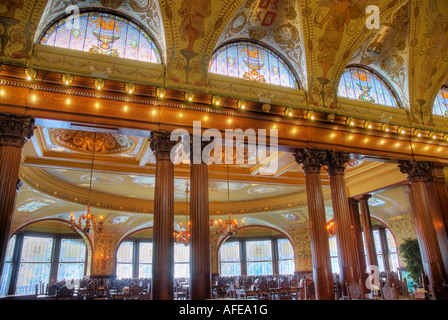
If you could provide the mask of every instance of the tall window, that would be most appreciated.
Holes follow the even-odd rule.
[[[436,115],[448,117],[448,87],[442,87],[439,91],[435,99],[433,106],[433,114]]]
[[[339,274],[340,273],[339,268],[338,254],[336,237],[334,236],[329,238],[330,257],[331,259],[332,272],[335,273]]]
[[[153,247],[151,242],[140,242],[139,245],[139,278],[151,278],[152,276],[152,251]]]
[[[225,276],[256,275],[264,275],[281,274],[279,275],[293,274],[295,270],[295,265],[293,248],[289,240],[285,238],[273,238],[269,239],[250,240],[242,239],[237,239],[225,242],[220,248],[219,252],[220,264],[220,275]]]
[[[117,279],[129,278],[133,278],[134,247],[134,243],[131,241],[122,242],[117,252],[117,264],[116,273]]]
[[[42,37],[40,43],[45,45],[75,50],[110,56],[119,57],[135,60],[162,64],[161,55],[153,39],[141,28],[127,19],[109,13],[91,12],[80,13],[79,18],[75,22],[71,16],[59,20],[49,28]]]
[[[385,233],[387,246],[387,251],[389,263],[389,269],[396,272],[399,267],[399,261],[396,242],[395,241],[392,234],[389,229],[385,229]]]
[[[278,254],[278,258],[279,272],[280,275],[293,274],[295,269],[294,256],[294,251],[292,246],[289,240],[285,239],[277,239]]]
[[[295,88],[299,87],[295,77],[289,68],[279,55],[265,47],[256,43],[240,41],[224,45],[214,52],[209,65],[209,72],[226,76],[239,78],[286,87]]]
[[[60,280],[69,279],[67,280],[78,279],[83,279],[85,272],[86,250],[86,246],[84,240],[80,239],[61,239],[61,246],[59,258],[58,274],[57,279]]]
[[[35,286],[41,282],[49,283],[52,252],[54,239],[52,238],[28,236],[25,236],[22,249],[17,283],[16,294],[30,294],[35,292]]]
[[[368,102],[393,107],[399,107],[397,100],[389,86],[378,76],[374,73],[364,68],[351,66],[346,68],[341,78],[338,89],[338,96],[356,100]]]
[[[7,291],[9,287],[11,279],[12,272],[13,266],[13,259],[14,251],[16,243],[16,235],[14,235],[10,240],[8,244],[7,251],[5,259],[5,264],[3,268],[3,270],[1,278],[0,289],[0,296],[7,295]]]
[[[241,262],[240,241],[227,241],[221,246],[219,254],[220,254],[221,276],[241,276]]]
[[[190,256],[190,247],[191,246],[182,244],[176,243],[175,242],[174,249],[174,277],[177,278],[189,278],[190,276],[190,270],[189,266]]]

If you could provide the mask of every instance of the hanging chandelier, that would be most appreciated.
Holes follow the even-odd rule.
[[[229,173],[229,165],[227,165],[227,189],[228,211],[229,209],[228,219],[226,220],[219,219],[214,221],[215,230],[217,234],[225,236],[235,236],[239,232],[244,233],[244,224],[245,220],[242,219],[240,227],[238,220],[231,218],[230,207],[230,196]]]
[[[103,216],[99,216],[98,222],[96,217],[90,212],[90,207],[87,207],[86,213],[79,216],[78,220],[77,222],[73,212],[71,212],[69,223],[70,223],[70,228],[74,231],[81,230],[85,232],[85,233],[89,233],[91,228],[100,235],[103,230],[104,226],[103,225]],[[93,175],[93,169],[95,152],[96,144],[96,131],[94,135],[92,156],[90,178],[89,195],[89,201],[90,203],[92,185]]]
[[[174,232],[174,239],[176,243],[180,243],[186,245],[190,243],[191,232],[190,231],[191,223],[190,221],[186,221],[186,225],[185,228],[182,226],[182,222],[180,222],[179,232]],[[188,214],[188,193],[189,195],[188,183],[186,186],[186,220],[187,220]]]
[[[330,238],[334,236],[335,236],[335,224],[334,220],[332,220],[327,223],[326,228],[328,233],[328,237],[330,237]]]

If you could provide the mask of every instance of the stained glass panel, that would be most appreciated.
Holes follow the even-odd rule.
[[[378,230],[374,230],[373,233],[374,240],[376,252],[376,254],[382,254],[382,248],[380,239],[380,235]]]
[[[248,262],[247,265],[247,274],[248,276],[259,275],[271,275],[273,274],[272,261],[264,261],[262,262]]]
[[[226,242],[221,246],[220,251],[220,261],[223,262],[236,261],[240,261],[240,242],[236,241],[231,241],[233,242]]]
[[[117,252],[117,266],[116,271],[117,279],[129,278],[133,278],[133,251],[134,245],[133,247],[133,242],[129,241],[124,241],[126,242],[122,242]]]
[[[448,117],[448,87],[442,87],[439,91],[435,99],[433,106],[433,114],[436,115]]]
[[[185,278],[189,278],[190,274],[189,264],[190,258],[190,247],[191,246],[178,243],[175,243],[174,248],[174,263],[175,261],[174,269],[174,277],[177,278],[183,277]]]
[[[212,56],[209,67],[209,72],[226,76],[239,78],[264,83],[293,88],[298,88],[297,82],[293,74],[279,55],[265,47],[251,42],[240,41],[225,45],[218,49]]]
[[[277,241],[278,247],[279,259],[282,260],[290,259],[294,259],[294,255],[293,248],[289,240],[287,239],[278,239]]]
[[[352,66],[345,69],[340,81],[338,89],[338,96],[356,100],[368,102],[393,107],[399,107],[397,100],[389,87],[380,77],[366,69]]]
[[[84,263],[60,263],[58,269],[58,275],[57,277],[58,281],[67,279],[70,280],[82,279],[84,276]]]
[[[221,267],[220,274],[223,276],[240,276],[241,274],[241,263],[237,262],[221,262]]]
[[[386,235],[388,250],[389,253],[395,253],[397,252],[397,248],[396,243],[394,239],[392,234],[389,229],[386,229]]]
[[[295,270],[295,267],[294,260],[280,260],[279,263],[279,273],[280,275],[293,274]]]
[[[10,262],[6,262],[4,265],[3,269],[2,274],[0,285],[0,296],[2,296],[7,295],[11,278],[12,266],[13,264]]]
[[[21,257],[21,262],[51,262],[51,256],[53,245],[53,238],[35,237],[29,236],[25,236],[24,238]]]
[[[80,239],[62,239],[61,241],[60,262],[84,262],[86,257],[86,246],[84,240]]]
[[[83,51],[98,54],[155,63],[162,63],[161,55],[155,43],[147,33],[135,24],[128,20],[109,13],[101,12],[86,12],[79,15],[79,23],[71,23],[74,21],[70,17],[62,19],[58,21],[48,29],[41,39],[40,43],[45,45]]]
[[[246,244],[246,249],[247,261],[261,261],[272,260],[272,250],[271,241],[269,240],[265,240],[261,241],[247,241]]]
[[[148,242],[141,242],[139,245],[139,263],[152,263],[152,251],[153,247],[152,243]]]

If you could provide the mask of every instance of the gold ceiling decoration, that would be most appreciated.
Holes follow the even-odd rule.
[[[93,150],[97,153],[107,154],[116,153],[121,153],[132,150],[135,146],[135,142],[131,137],[124,135],[96,132],[96,140],[94,143],[94,138],[95,132],[81,131],[65,129],[52,129],[54,130],[49,130],[52,141],[61,146],[72,151],[87,153],[91,153]],[[93,149],[95,144],[95,150]]]

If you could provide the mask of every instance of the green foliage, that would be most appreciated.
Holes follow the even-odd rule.
[[[418,241],[417,239],[407,238],[402,243],[399,248],[400,254],[405,261],[407,265],[407,270],[414,281],[420,287],[422,286],[422,282],[421,275],[424,273],[422,260]]]

